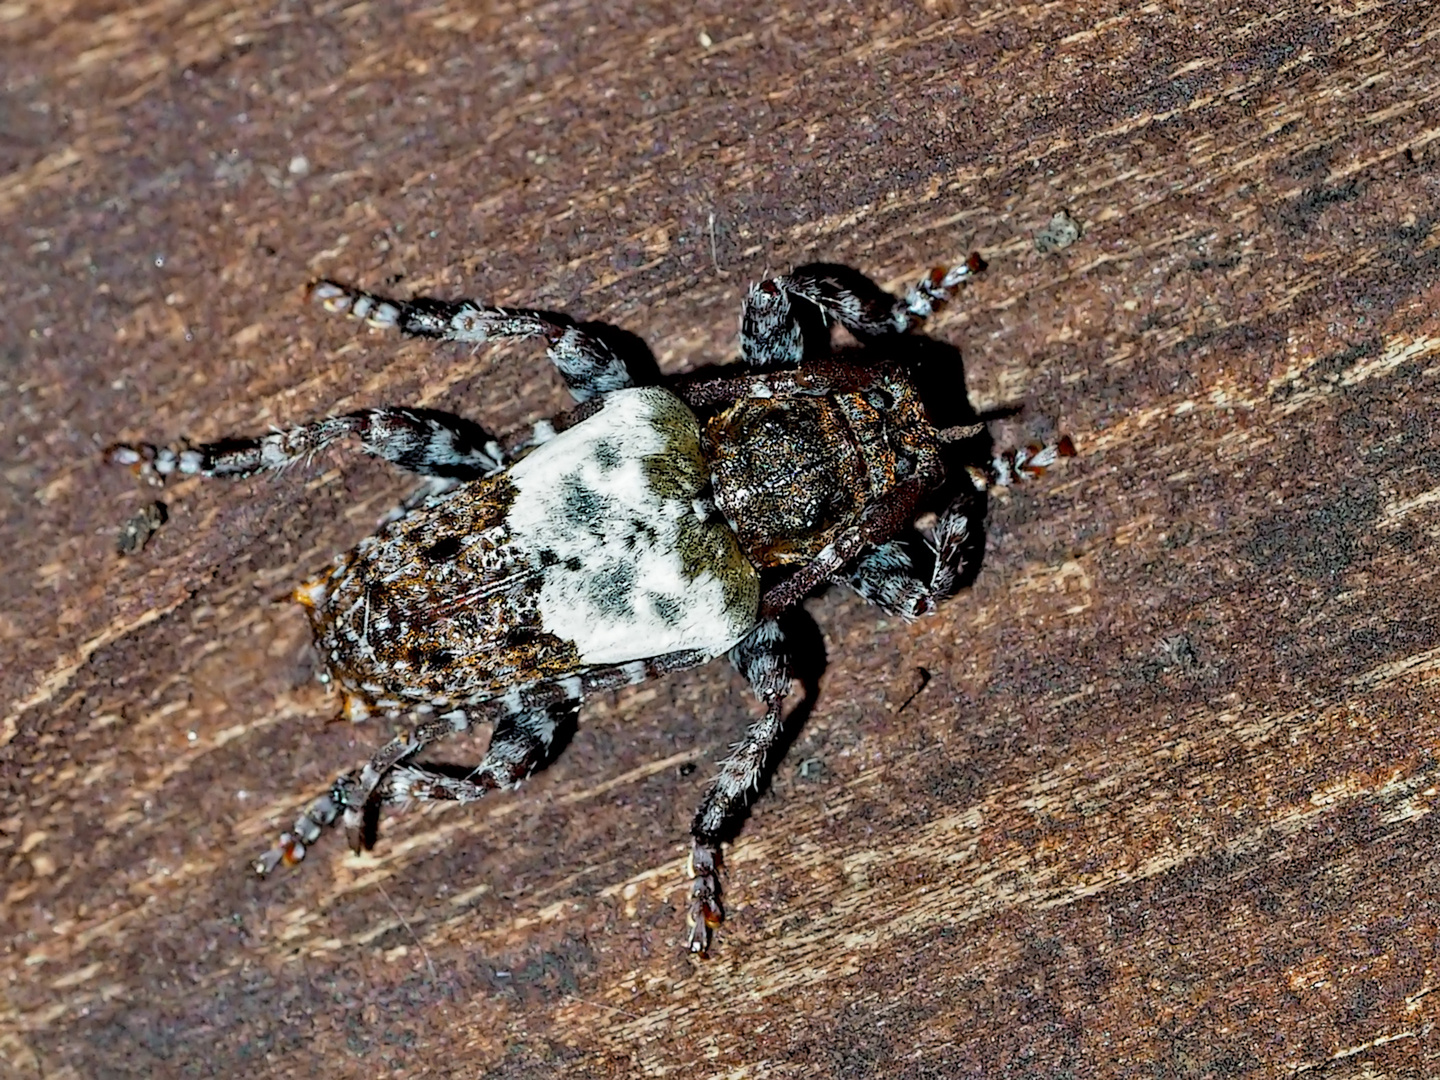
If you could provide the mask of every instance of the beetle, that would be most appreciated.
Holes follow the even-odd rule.
[[[978,565],[985,488],[1032,477],[1074,449],[1068,439],[991,456],[985,424],[965,399],[957,358],[947,371],[911,332],[985,264],[976,254],[956,268],[933,270],[901,298],[845,266],[812,263],[749,288],[741,317],[741,366],[656,384],[628,334],[559,314],[423,296],[399,301],[325,279],[310,288],[324,308],[411,336],[475,344],[506,338],[540,338],[578,405],[520,440],[497,440],[475,422],[435,410],[392,406],[359,410],[281,431],[190,446],[115,445],[108,457],[159,480],[174,474],[243,478],[293,465],[350,436],[365,450],[427,478],[427,487],[317,578],[297,588],[326,671],[320,676],[343,694],[342,716],[357,721],[379,712],[400,728],[361,768],[340,776],[254,864],[260,875],[299,861],[325,828],[339,818],[355,851],[366,845],[365,813],[380,804],[433,800],[467,802],[518,783],[544,764],[586,695],[702,664],[727,652],[765,709],[724,762],[692,821],[688,950],[704,956],[721,921],[721,845],[736,832],[786,736],[781,710],[793,669],[781,617],[825,583],[842,583],[886,611],[909,619],[928,614],[960,588]],[[493,724],[487,755],[467,776],[415,761],[423,747],[486,720]],[[832,352],[830,328],[838,322],[860,346]],[[937,410],[965,423],[937,426]]]

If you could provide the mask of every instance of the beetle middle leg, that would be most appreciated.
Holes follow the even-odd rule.
[[[626,356],[637,347],[628,334],[595,322],[582,324],[563,314],[530,309],[496,307],[468,299],[452,301],[422,296],[408,300],[390,299],[324,279],[313,287],[312,296],[331,312],[345,312],[378,328],[396,328],[408,336],[476,344],[507,338],[536,338],[545,340],[548,355],[576,400],[582,402],[601,394],[633,385],[635,380]],[[636,356],[635,360],[644,365],[649,358]]]
[[[747,814],[751,800],[775,766],[776,748],[785,741],[786,728],[782,718],[782,704],[791,680],[791,665],[780,623],[770,619],[762,623],[730,651],[730,657],[766,708],[764,717],[752,725],[727,758],[693,819],[690,869],[693,879],[688,916],[691,928],[688,946],[690,953],[704,955],[712,932],[723,920],[720,878],[722,842],[730,839]]]

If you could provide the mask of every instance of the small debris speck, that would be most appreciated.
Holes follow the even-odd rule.
[[[1054,214],[1045,228],[1035,235],[1034,244],[1036,251],[1042,255],[1060,251],[1074,244],[1082,232],[1080,224],[1063,209]]]
[[[797,775],[802,781],[815,781],[821,778],[825,771],[824,763],[818,758],[808,758],[800,761],[796,768]]]
[[[154,534],[164,525],[168,518],[168,511],[165,503],[157,500],[144,506],[122,525],[117,535],[117,551],[122,555],[132,554],[144,548]]]
[[[1176,668],[1191,670],[1201,667],[1198,652],[1187,634],[1179,634],[1162,639],[1157,646],[1157,651],[1160,655],[1163,667],[1167,669]]]

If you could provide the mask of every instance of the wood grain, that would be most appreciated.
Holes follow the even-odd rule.
[[[16,1076],[635,1076],[737,1077],[1415,1076],[1440,1074],[1438,921],[1435,535],[1440,531],[1440,17],[1422,3],[988,3],[719,5],[533,3],[19,3],[0,4],[0,419],[5,571],[0,587],[0,851],[5,859],[0,1070]],[[368,529],[406,485],[379,465],[339,458],[275,482],[172,485],[169,521],[139,555],[115,555],[115,530],[155,495],[99,461],[113,439],[214,436],[385,401],[450,407],[504,430],[557,409],[562,390],[534,349],[434,350],[335,325],[302,302],[312,276],[559,308],[643,333],[668,372],[733,356],[743,289],[768,271],[816,258],[850,263],[894,284],[975,248],[991,267],[931,329],[962,348],[976,405],[1027,402],[1014,438],[1047,419],[1075,436],[1081,455],[1044,484],[996,502],[980,580],[936,617],[904,626],[841,594],[811,602],[830,659],[817,707],[730,857],[729,919],[710,963],[681,954],[685,825],[710,770],[754,710],[723,664],[592,702],[566,755],[517,795],[387,818],[371,856],[322,845],[297,871],[259,883],[246,864],[304,800],[384,733],[330,723],[299,610],[277,598]],[[1074,245],[1041,255],[1035,237],[1064,208],[1084,229]]]

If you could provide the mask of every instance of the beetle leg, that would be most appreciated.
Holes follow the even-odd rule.
[[[786,278],[780,277],[750,286],[742,310],[740,341],[742,357],[749,366],[759,369],[799,363],[806,353],[806,331],[804,309],[796,310],[786,287]]]
[[[1066,435],[1056,440],[1043,443],[1033,443],[1021,448],[1009,450],[996,455],[983,467],[970,466],[968,470],[977,489],[984,490],[992,486],[1007,487],[1038,478],[1061,458],[1076,456],[1076,449],[1070,437]]]
[[[461,708],[429,719],[392,739],[358,772],[339,776],[328,793],[313,802],[297,819],[291,831],[281,835],[277,845],[254,861],[255,870],[263,876],[282,863],[289,865],[301,860],[324,828],[340,817],[352,850],[359,851],[364,845],[364,817],[367,805],[378,796],[382,802],[431,797],[469,801],[497,788],[514,786],[547,762],[560,734],[573,727],[580,703],[571,700],[504,716],[496,722],[487,754],[478,767],[462,780],[444,776],[444,785],[430,779],[444,775],[422,766],[408,766],[393,780],[400,763],[437,739],[469,728],[472,717]]]
[[[933,485],[933,477],[920,475],[891,489],[884,498],[873,503],[858,524],[847,529],[792,575],[766,591],[761,600],[760,619],[773,618],[800,601],[823,582],[833,580],[860,557],[867,547],[887,542],[902,531],[912,518],[919,501]]]
[[[162,478],[172,474],[243,478],[268,470],[280,470],[308,460],[338,440],[353,435],[360,437],[362,450],[414,472],[433,477],[470,481],[500,469],[505,461],[499,444],[480,425],[452,414],[424,408],[386,407],[361,410],[257,437],[231,438],[192,447],[156,447],[146,444],[118,444],[107,449],[107,459]]]
[[[929,613],[974,578],[983,548],[983,530],[971,527],[983,511],[983,505],[976,496],[962,494],[956,498],[939,518],[934,531],[934,564],[928,581],[912,560],[910,545],[903,541],[892,541],[879,545],[863,554],[848,570],[831,578],[837,583],[847,585],[865,600],[892,614],[911,619]]]
[[[693,879],[688,916],[691,928],[688,946],[690,953],[705,956],[713,930],[723,921],[720,878],[722,842],[731,838],[748,813],[750,802],[775,767],[776,748],[784,742],[786,733],[782,718],[782,703],[792,677],[783,633],[778,623],[771,619],[762,623],[730,651],[730,657],[766,708],[764,717],[752,725],[726,760],[693,819],[691,829],[693,840],[689,866]]]
[[[929,589],[916,567],[906,544],[900,541],[890,541],[867,552],[859,558],[852,568],[831,578],[837,583],[847,585],[863,599],[891,614],[913,619],[928,604]]]
[[[487,754],[479,766],[464,775],[430,765],[406,763],[392,768],[376,788],[375,797],[384,803],[402,803],[410,801],[445,801],[472,802],[497,789],[514,787],[548,762],[557,743],[563,741],[576,724],[579,702],[568,702],[564,706],[546,710],[533,710],[501,720],[496,726]]]
[[[407,301],[381,297],[325,279],[312,287],[312,296],[329,311],[346,313],[378,328],[397,328],[405,335],[476,344],[506,338],[540,338],[546,341],[548,355],[577,401],[584,401],[599,394],[635,384],[626,354],[646,366],[654,364],[646,349],[644,357],[633,355],[643,349],[638,340],[618,329],[594,323],[580,324],[564,314],[530,309],[494,307],[469,299],[450,301],[421,296]]]
[[[839,323],[861,340],[909,332],[953,296],[963,282],[984,268],[984,261],[974,253],[958,267],[934,269],[900,299],[886,291],[867,276],[851,268],[835,264],[813,263],[752,286],[745,300],[741,324],[741,352],[748,364],[760,368],[799,363],[807,354],[812,355],[829,339],[817,332],[832,320]],[[813,326],[811,312],[819,313],[821,326]],[[792,302],[795,297],[809,302],[797,308]]]

